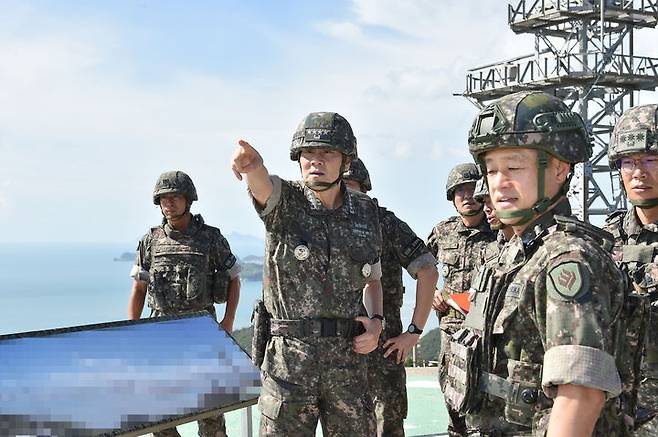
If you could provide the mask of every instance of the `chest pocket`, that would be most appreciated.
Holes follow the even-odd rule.
[[[442,263],[452,265],[456,264],[459,259],[458,255],[459,247],[459,243],[455,241],[450,241],[441,245],[439,253],[439,261]]]
[[[154,260],[151,272],[150,291],[151,301],[156,309],[163,310],[190,307],[197,307],[202,308],[212,303],[208,285],[209,273],[207,256],[201,252],[190,250],[182,254],[173,255],[168,253],[154,254]]]
[[[634,263],[644,264],[652,262],[654,257],[654,247],[646,245],[624,245],[622,248],[623,253],[622,260],[625,263],[636,262]]]
[[[353,276],[355,279],[364,281],[363,285],[368,281],[372,273],[372,269],[373,265],[377,259],[377,255],[374,248],[373,248],[366,242],[356,242],[349,250],[349,256],[353,266],[352,271]]]
[[[521,294],[525,288],[525,284],[513,283],[508,286],[505,295],[502,308],[494,322],[492,334],[503,334],[507,329],[518,313],[518,308]]]

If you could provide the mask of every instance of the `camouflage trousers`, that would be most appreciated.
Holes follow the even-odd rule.
[[[638,394],[638,404],[643,407],[654,411],[658,410],[658,379],[649,378],[641,383]],[[658,417],[657,416],[639,428],[635,433],[636,436],[645,437],[653,437],[658,436]]]
[[[217,417],[206,418],[198,421],[198,436],[203,437],[227,437],[224,415],[220,413]],[[165,430],[153,433],[153,437],[180,437],[180,435],[175,427],[173,427]]]
[[[227,437],[224,414],[220,413],[215,417],[198,420],[198,436],[203,437]],[[154,437],[181,437],[176,428],[176,426],[159,432],[152,433]],[[175,315],[179,313],[166,313],[152,309],[150,317],[156,317],[168,315]],[[214,305],[212,308],[208,308],[208,310],[216,320],[216,315]]]
[[[273,336],[268,342],[261,373],[262,385],[258,406],[261,413],[260,436],[289,437],[314,437],[319,420],[325,437],[340,436],[375,436],[375,418],[368,389],[367,366],[367,357],[352,351],[352,339],[337,337],[315,337],[293,338]]]
[[[403,362],[398,365],[395,361],[396,357],[394,353],[387,358],[383,356],[384,352],[382,345],[389,338],[397,335],[387,335],[390,329],[396,334],[401,331],[401,323],[399,319],[386,314],[386,330],[383,334],[378,348],[368,355],[368,381],[374,407],[377,425],[377,437],[404,437],[404,420],[407,415],[407,407],[406,374]]]
[[[259,435],[263,437],[268,436],[278,437],[299,436],[315,437],[317,425],[321,421],[323,435],[328,437],[373,436],[375,432],[375,421],[370,398],[364,391],[364,387],[340,387],[328,385],[321,395],[306,387],[276,378],[263,372],[262,377],[263,384],[259,401],[259,408],[261,412]]]
[[[443,392],[445,387],[449,362],[449,354],[450,350],[449,346],[452,335],[460,328],[463,322],[463,318],[447,316],[442,316],[439,321],[441,332],[441,342],[438,360],[439,366],[439,383]],[[465,417],[458,412],[446,406],[449,415],[448,432],[450,437],[461,437],[467,435],[467,431]]]

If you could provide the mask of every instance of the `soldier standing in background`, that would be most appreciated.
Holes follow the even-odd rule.
[[[658,218],[658,104],[634,107],[625,112],[615,126],[608,149],[610,167],[619,170],[625,192],[632,206],[631,210],[614,212],[608,219],[604,229],[612,233],[615,238],[615,258],[628,279],[632,290],[633,313],[627,315],[629,326],[629,334],[634,334],[634,338],[629,338],[628,345],[634,348],[645,349],[640,375],[634,375],[636,383],[640,382],[638,403],[640,407],[637,426],[642,425],[635,434],[639,436],[658,436],[658,419],[655,418],[658,406]],[[631,371],[640,365],[629,362],[623,371]],[[634,393],[629,393],[632,402]],[[639,352],[636,357],[642,358]]]
[[[438,277],[435,259],[423,242],[411,229],[407,224],[386,208],[378,206],[379,218],[382,229],[383,249],[381,258],[383,301],[385,324],[377,349],[368,355],[368,370],[369,390],[374,402],[378,437],[404,437],[404,420],[407,415],[406,375],[404,361],[407,355],[417,343],[431,310],[432,300]],[[366,193],[372,189],[369,173],[361,160],[355,157],[351,163],[348,170],[343,173],[343,181],[350,189]],[[411,322],[406,331],[402,333],[401,309],[403,302],[404,289],[402,277],[402,267],[417,281],[415,306]]]
[[[476,201],[483,204],[483,211],[487,221],[492,231],[497,232],[496,239],[485,246],[480,253],[480,262],[473,273],[475,275],[478,269],[487,262],[499,257],[501,251],[505,243],[513,237],[514,233],[512,227],[501,222],[496,215],[491,199],[485,177],[477,181],[473,197]]]
[[[193,202],[199,199],[191,178],[181,170],[162,173],[156,183],[153,194],[153,203],[159,206],[163,215],[163,224],[153,228],[141,239],[137,250],[136,263],[131,272],[133,283],[128,309],[128,319],[133,320],[140,319],[147,295],[152,317],[180,314],[186,312],[207,310],[216,318],[214,303],[226,303],[225,315],[220,324],[227,332],[231,333],[239,298],[240,286],[239,275],[240,268],[226,240],[218,228],[206,225],[200,215],[191,215],[190,208]],[[224,414],[218,416],[200,420],[198,435],[202,437],[226,437]],[[154,433],[154,437],[165,437],[180,436],[175,427]],[[230,279],[228,291],[226,285],[227,274]]]
[[[485,167],[491,197],[499,220],[513,227],[515,235],[504,247],[499,258],[487,264],[472,281],[473,301],[463,326],[451,339],[448,378],[445,391],[446,402],[467,415],[467,425],[472,435],[533,436],[615,436],[626,435],[626,426],[618,406],[621,383],[615,359],[622,336],[620,315],[625,301],[624,277],[603,247],[613,248],[611,235],[572,216],[566,195],[574,164],[588,159],[591,154],[591,144],[584,122],[558,98],[542,92],[522,92],[503,97],[484,108],[475,120],[469,134],[469,149],[475,160]]]
[[[325,436],[374,436],[376,427],[368,387],[366,355],[377,347],[383,321],[380,256],[382,249],[381,233],[376,203],[366,195],[346,189],[340,177],[356,154],[356,140],[346,119],[333,112],[310,113],[300,124],[294,134],[289,157],[300,165],[302,180],[293,182],[270,176],[259,153],[243,140],[233,156],[232,169],[239,180],[244,173],[255,208],[266,227],[266,247],[263,284],[264,305],[269,316],[270,339],[256,342],[265,345],[262,364],[262,390],[259,400],[261,436],[314,436],[319,419]],[[364,316],[363,306],[370,317]]]
[[[436,289],[433,305],[438,315],[441,332],[441,349],[439,355],[439,379],[443,391],[448,365],[446,358],[450,336],[460,328],[465,316],[461,312],[447,304],[445,296],[451,293],[465,293],[470,289],[471,277],[481,250],[489,243],[495,240],[495,235],[485,220],[483,205],[473,198],[476,183],[481,177],[476,164],[466,163],[455,166],[449,174],[446,186],[447,200],[451,201],[459,215],[450,218],[437,224],[429,235],[427,245],[440,264],[443,281],[442,290]],[[466,432],[464,417],[448,407],[449,419],[448,431],[451,436],[464,436]]]

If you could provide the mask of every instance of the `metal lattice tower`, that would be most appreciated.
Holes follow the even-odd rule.
[[[521,90],[541,90],[560,96],[572,110],[580,113],[590,129],[594,143],[594,153],[589,162],[576,166],[569,195],[576,214],[583,220],[589,221],[589,216],[604,215],[626,206],[626,201],[617,172],[609,169],[606,154],[611,132],[617,120],[626,109],[634,106],[634,91],[655,90],[658,85],[658,58],[635,56],[633,49],[633,31],[644,28],[655,28],[658,22],[658,0],[520,0],[516,5],[508,3],[508,22],[514,33],[529,33],[535,35],[535,50],[533,54],[469,70],[464,95],[479,106],[490,100]]]

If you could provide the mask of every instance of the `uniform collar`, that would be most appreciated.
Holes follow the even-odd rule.
[[[312,213],[320,215],[325,215],[332,214],[332,215],[348,217],[354,214],[355,209],[354,206],[356,193],[351,190],[347,189],[345,185],[341,182],[340,191],[343,197],[343,201],[342,205],[335,209],[329,209],[324,206],[315,191],[309,188],[301,180],[300,183],[303,186],[304,194],[309,204]]]
[[[469,227],[466,226],[460,216],[455,216],[458,227],[456,232],[461,233],[474,234],[480,232],[491,232],[489,225],[484,217],[481,222],[477,226]]]
[[[630,237],[636,237],[640,235],[643,231],[651,233],[658,233],[658,224],[654,223],[643,225],[639,220],[635,211],[635,206],[624,215],[623,224],[624,232]]]
[[[554,216],[557,215],[571,216],[571,208],[567,198],[564,197],[558,201],[555,207],[546,212],[533,221],[519,237],[523,245],[524,249],[528,249],[535,245],[548,231],[548,229],[556,224]]]

